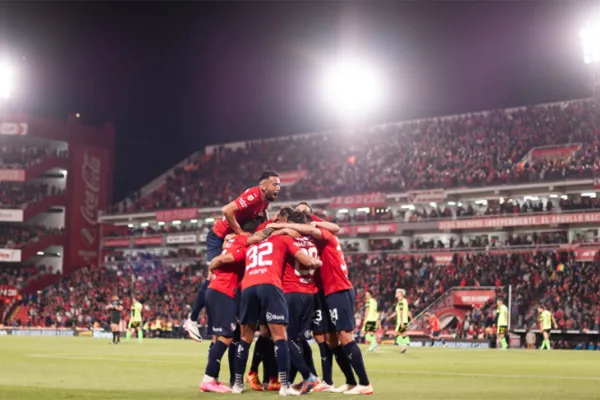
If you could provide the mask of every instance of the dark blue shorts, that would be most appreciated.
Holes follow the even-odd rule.
[[[355,301],[355,293],[354,289],[350,289],[343,291],[332,293],[326,297],[326,304],[332,325],[330,328],[330,332],[353,331],[355,327],[354,311]]]
[[[206,306],[208,321],[208,325],[209,331],[214,335],[229,337],[233,337],[236,329],[237,321],[237,308],[234,299],[225,294],[213,289],[208,289],[206,292]]]
[[[288,339],[310,339],[311,335],[314,310],[315,295],[303,293],[285,293],[284,296],[288,308],[289,322],[287,330]]]
[[[312,324],[312,330],[314,334],[321,334],[329,332],[332,332],[331,326],[332,326],[330,317],[328,309],[327,309],[325,296],[323,291],[320,290],[314,297],[315,303],[314,308],[314,312]]]
[[[240,309],[240,323],[243,325],[250,325],[258,323],[262,324],[266,323],[277,324],[288,324],[289,319],[287,306],[283,292],[280,288],[270,284],[262,284],[249,287],[242,291]]]
[[[441,331],[437,330],[439,331],[433,331],[431,332],[431,336],[435,338],[439,337],[441,333]]]
[[[214,233],[212,229],[207,233],[206,244],[207,251],[206,255],[207,259],[207,264],[210,264],[211,261],[222,253],[223,249],[224,239],[219,237]]]

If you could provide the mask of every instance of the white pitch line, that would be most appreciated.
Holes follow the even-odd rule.
[[[586,381],[600,381],[600,377],[582,377],[558,376],[544,375],[498,374],[467,373],[449,372],[423,371],[401,370],[395,370],[369,369],[369,371],[388,373],[392,373],[414,375],[429,375],[450,376],[471,377],[494,378],[525,379],[565,380]]]

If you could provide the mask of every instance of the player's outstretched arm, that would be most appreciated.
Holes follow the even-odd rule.
[[[211,272],[225,265],[235,262],[235,259],[233,254],[227,253],[229,254],[223,254],[216,257],[212,260],[209,266],[208,270]]]
[[[314,226],[315,227],[325,229],[333,234],[337,234],[340,230],[340,229],[339,225],[330,222],[324,221],[317,221],[310,224]]]
[[[302,250],[298,250],[294,255],[295,259],[302,265],[309,268],[319,268],[322,266],[322,262],[318,259],[309,256],[306,252]]]
[[[239,208],[236,202],[233,201],[226,205],[222,208],[222,212],[227,221],[228,221],[231,228],[236,234],[245,234],[240,225],[237,221],[235,217],[235,213]]]
[[[296,231],[302,235],[306,235],[311,236],[316,239],[322,239],[322,232],[317,228],[310,225],[305,224],[287,223],[276,223],[274,224],[270,224],[267,226],[277,229],[284,229],[288,228]]]
[[[251,245],[259,243],[271,236],[275,230],[272,228],[268,227],[264,229],[255,233],[249,237],[248,238],[248,245]]]

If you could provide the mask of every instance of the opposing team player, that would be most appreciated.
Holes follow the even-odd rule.
[[[311,236],[317,240],[317,244],[321,249],[320,254],[323,265],[320,271],[321,282],[325,297],[325,307],[328,312],[323,318],[328,318],[329,333],[327,341],[341,368],[346,377],[347,383],[339,388],[331,389],[332,392],[342,392],[346,394],[372,394],[373,390],[366,371],[361,351],[354,339],[353,333],[355,326],[354,316],[355,294],[353,286],[348,277],[348,273],[341,247],[336,237],[327,230],[310,225],[296,224],[275,224],[270,226],[274,228],[290,228],[297,231],[301,234]],[[351,370],[355,371],[359,379],[357,386]],[[339,356],[340,351],[344,353],[345,357]],[[351,369],[346,363],[350,363]]]
[[[270,203],[276,200],[280,190],[280,179],[278,174],[272,170],[263,173],[259,180],[259,185],[246,190],[242,195],[222,208],[224,217],[215,223],[212,229],[208,232],[206,241],[207,251],[207,262],[209,263],[222,252],[222,248],[226,235],[230,233],[249,235],[249,233],[243,231],[241,227],[246,221],[262,216],[268,220],[267,209]],[[191,314],[184,326],[191,338],[199,342],[202,340],[199,330],[198,321],[199,314],[205,304],[205,294],[209,284],[208,278],[203,284],[198,293],[194,302]]]
[[[126,343],[131,339],[132,333],[136,333],[138,338],[138,342],[141,343],[143,339],[142,320],[142,315],[143,305],[134,297],[132,297],[131,311],[128,325],[128,329],[126,335]]]
[[[401,347],[401,352],[404,353],[408,350],[408,346],[410,343],[410,337],[406,333],[408,327],[410,311],[407,299],[405,297],[405,290],[398,288],[395,293],[397,302],[396,304],[395,311],[386,319],[389,321],[396,317],[396,327],[395,331],[396,335],[396,344]]]
[[[211,261],[209,268],[211,278],[209,286],[206,292],[206,305],[209,329],[213,334],[213,344],[209,350],[209,356],[205,374],[199,389],[204,392],[229,393],[231,389],[219,381],[220,364],[226,350],[230,347],[230,354],[234,354],[231,348],[238,317],[238,307],[235,300],[239,284],[244,271],[244,263],[235,262],[236,252],[244,256],[247,246],[258,243],[269,237],[273,230],[268,228],[249,236],[237,235],[228,241],[222,254]],[[258,224],[257,220],[252,220],[244,223],[244,231],[251,233],[255,231]],[[230,366],[231,382],[234,377],[234,357],[230,357]]]
[[[546,349],[551,351],[550,336],[551,330],[553,326],[556,330],[558,326],[554,317],[550,311],[546,309],[545,305],[540,305],[538,308],[539,315],[538,316],[539,329],[542,333],[543,337],[542,345],[540,346],[540,350]]]
[[[366,343],[369,343],[368,351],[371,352],[377,347],[377,340],[376,333],[379,326],[379,318],[378,305],[376,299],[373,298],[373,294],[371,290],[367,290],[365,294],[365,315],[364,313],[362,332],[364,335]]]
[[[508,335],[508,309],[506,305],[504,305],[503,299],[499,298],[497,301],[496,319],[497,319],[497,333],[496,344],[497,348],[501,348],[505,351],[508,347],[508,344],[506,338],[507,333]]]
[[[270,331],[275,344],[275,354],[281,388],[279,393],[281,396],[298,395],[299,393],[290,387],[287,380],[290,367],[290,356],[286,330],[289,319],[287,307],[282,288],[282,278],[284,264],[287,256],[292,255],[302,265],[309,268],[317,268],[321,266],[321,262],[317,259],[311,257],[294,244],[293,239],[288,236],[273,236],[257,245],[250,246],[245,255],[245,273],[242,282],[242,289],[240,309],[241,339],[236,357],[234,394],[242,393],[244,389],[244,377],[250,344],[252,343],[257,322],[266,323]],[[236,261],[241,261],[244,257],[236,257]]]

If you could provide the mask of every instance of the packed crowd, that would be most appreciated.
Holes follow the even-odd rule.
[[[64,233],[64,228],[56,228],[40,225],[25,225],[0,225],[0,246],[3,248],[16,249],[24,247],[28,243],[36,240],[43,236],[53,234],[60,234]]]
[[[39,201],[48,196],[63,196],[66,190],[43,183],[41,184],[19,184],[3,182],[0,185],[0,207],[15,207]]]
[[[0,147],[0,168],[5,169],[25,169],[40,162],[45,158],[50,157],[59,157],[68,158],[68,151],[47,147],[32,146],[12,147],[5,144]]]
[[[140,211],[181,207],[206,207],[224,205],[254,183],[262,171],[269,168],[282,172],[307,171],[306,176],[281,192],[280,200],[329,197],[333,195],[378,192],[398,192],[412,189],[466,187],[547,181],[592,177],[598,166],[598,135],[600,131],[600,107],[592,99],[559,105],[543,105],[510,111],[499,110],[450,118],[439,118],[403,123],[375,129],[367,135],[362,132],[350,136],[331,133],[307,135],[278,140],[252,142],[236,149],[222,147],[211,156],[195,154],[185,166],[175,170],[162,188],[143,198],[139,192],[114,208],[115,212],[133,208]],[[550,152],[543,157],[526,157],[530,150],[542,146],[563,146],[569,143],[579,144],[572,151],[549,157]]]

